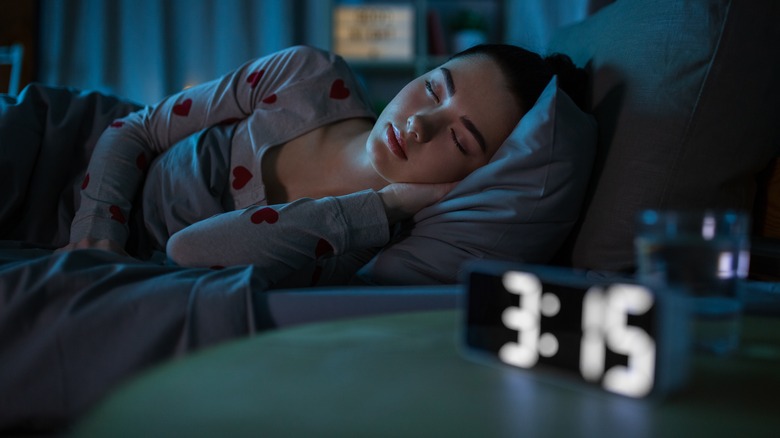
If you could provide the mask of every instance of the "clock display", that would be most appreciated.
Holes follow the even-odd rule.
[[[631,397],[644,397],[653,393],[668,392],[678,386],[684,379],[687,354],[686,316],[683,306],[672,297],[657,293],[644,286],[626,281],[607,283],[590,281],[570,270],[483,263],[470,272],[466,316],[465,344],[469,349],[488,354],[506,364],[525,369],[553,371],[611,392]],[[677,367],[669,366],[676,361]]]

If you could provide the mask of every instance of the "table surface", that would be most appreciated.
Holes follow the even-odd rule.
[[[480,363],[465,358],[459,346],[460,312],[454,310],[398,314],[307,325],[276,331],[212,348],[152,370],[114,393],[80,424],[75,436],[445,436],[751,436],[776,436],[780,428],[780,318],[748,317],[743,323],[743,343],[740,352],[732,357],[695,356],[687,389],[665,400],[635,400],[553,381],[523,370]]]

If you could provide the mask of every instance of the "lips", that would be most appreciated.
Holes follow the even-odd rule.
[[[408,160],[406,153],[405,146],[403,139],[399,134],[399,132],[394,128],[392,124],[388,124],[386,132],[386,136],[388,147],[393,154],[397,157],[403,160]]]

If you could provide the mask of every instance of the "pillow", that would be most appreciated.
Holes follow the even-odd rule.
[[[756,192],[756,176],[777,153],[780,115],[778,76],[780,69],[780,28],[777,24],[780,2],[772,0],[741,1],[725,0],[618,0],[582,22],[555,32],[549,50],[568,54],[580,66],[590,69],[591,91],[587,108],[596,118],[599,128],[599,143],[592,184],[594,188],[568,255],[570,264],[577,268],[610,271],[633,271],[635,263],[633,243],[636,216],[641,209],[729,209],[751,210]]]
[[[579,215],[595,154],[596,126],[593,117],[580,110],[557,85],[557,78],[553,78],[530,111],[524,116],[488,164],[476,170],[462,181],[440,202],[420,211],[393,242],[386,247],[357,273],[362,281],[374,284],[414,284],[453,283],[459,280],[461,266],[464,261],[484,258],[541,263],[548,262],[566,238]]]

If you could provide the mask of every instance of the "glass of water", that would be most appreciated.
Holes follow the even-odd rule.
[[[697,350],[720,354],[732,354],[739,346],[743,302],[742,298],[744,283],[748,273],[750,241],[750,217],[747,213],[732,211],[665,211],[647,210],[640,213],[635,241],[639,280],[649,285],[654,285],[685,293],[688,298],[691,320],[691,337]]]

